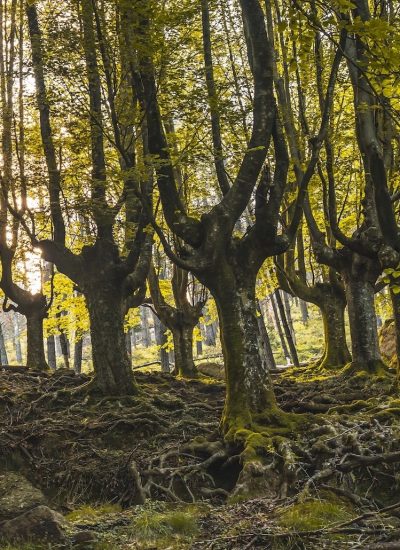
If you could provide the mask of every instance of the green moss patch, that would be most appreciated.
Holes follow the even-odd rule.
[[[281,526],[289,530],[298,531],[310,531],[329,527],[337,523],[348,521],[354,517],[354,513],[349,505],[345,502],[338,499],[332,500],[326,500],[312,499],[304,502],[300,502],[293,505],[286,509],[279,515],[278,522]]]
[[[81,523],[87,521],[91,522],[92,521],[102,517],[102,516],[110,514],[117,513],[121,511],[121,507],[118,505],[109,504],[105,504],[98,507],[94,507],[86,505],[80,507],[74,510],[65,516],[67,520],[73,522],[77,522]]]

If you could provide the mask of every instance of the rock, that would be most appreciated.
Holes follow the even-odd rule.
[[[71,541],[74,547],[78,549],[87,549],[92,548],[93,544],[96,542],[97,538],[94,532],[87,530],[77,532],[77,533],[72,536]]]
[[[396,345],[395,328],[393,319],[387,319],[380,330],[379,335],[379,339],[380,349],[383,357],[390,363],[396,358]]]
[[[42,492],[31,484],[24,476],[17,472],[10,471],[0,474],[0,521],[10,519],[30,509],[39,505],[46,504],[46,500]]]
[[[42,539],[50,542],[62,542],[65,538],[63,527],[65,526],[66,522],[62,515],[47,507],[40,505],[24,513],[13,519],[3,522],[0,526],[0,539],[9,541],[22,540],[33,540]]]
[[[197,365],[197,370],[202,374],[214,378],[218,380],[225,380],[225,375],[224,368],[223,364],[220,364],[216,362],[208,362],[206,363],[201,363]]]

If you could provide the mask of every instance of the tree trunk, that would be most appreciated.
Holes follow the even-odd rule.
[[[396,356],[397,362],[396,360],[397,374],[398,378],[400,378],[400,295],[398,292],[397,294],[393,292],[393,288],[390,288],[390,294],[393,312],[395,332],[396,344]]]
[[[207,346],[214,347],[216,346],[216,332],[217,334],[216,322],[212,322],[211,324],[205,324],[205,328],[206,342]]]
[[[193,358],[193,333],[194,327],[189,325],[180,325],[172,330],[174,346],[175,368],[175,374],[183,377],[190,378],[196,377],[198,375]]]
[[[266,328],[261,306],[260,302],[258,300],[257,304],[258,318],[258,324],[264,348],[268,363],[268,369],[271,371],[276,369],[276,364],[271,345],[267,329]]]
[[[61,332],[59,336],[59,340],[65,368],[69,369],[70,368],[69,361],[69,342],[67,337],[65,333]]]
[[[346,273],[344,277],[346,296],[347,300],[352,346],[352,366],[373,372],[382,366],[382,361],[379,347],[377,325],[374,301],[375,291],[374,287],[370,282],[363,280],[358,280]]]
[[[106,395],[127,395],[136,393],[137,389],[129,359],[127,354],[123,322],[123,301],[122,290],[117,286],[110,284],[97,285],[85,292],[86,303],[89,311],[93,364],[97,389]]]
[[[83,338],[79,338],[75,343],[74,350],[74,370],[76,374],[80,374],[82,370],[82,366],[83,346]]]
[[[282,324],[288,344],[290,356],[294,366],[299,367],[300,365],[295,344],[292,333],[286,315],[284,306],[279,289],[275,291],[276,304],[277,303]]]
[[[277,307],[276,302],[275,294],[273,293],[270,297],[273,311],[276,329],[278,333],[282,347],[282,351],[287,363],[290,361],[290,356],[283,331]]]
[[[49,368],[45,357],[43,330],[43,317],[42,313],[33,313],[26,315],[27,325],[27,367],[36,370],[46,370]]]
[[[148,312],[146,307],[142,307],[140,308],[141,316],[142,338],[143,345],[147,348],[151,346],[151,337],[149,328],[148,317]]]
[[[131,333],[131,329],[128,329],[126,333],[125,334],[125,340],[126,348],[129,360],[132,362],[132,352]]]
[[[20,337],[20,329],[18,315],[17,313],[14,313],[13,317],[14,339],[14,343],[16,358],[17,363],[21,366],[23,361],[22,354],[21,344]]]
[[[339,298],[331,297],[326,296],[320,306],[323,319],[325,348],[324,354],[321,363],[318,365],[323,369],[334,369],[343,366],[351,361],[351,356],[347,344],[345,330],[345,319],[344,315],[346,305],[345,301]]]
[[[309,316],[307,302],[301,299],[299,299],[299,303],[302,319],[302,323],[305,325],[307,325],[309,318]]]
[[[294,344],[296,344],[296,339],[291,312],[291,306],[288,293],[281,289],[280,293],[283,298],[284,308],[287,321],[290,331],[292,338]]]
[[[2,325],[0,323],[0,355],[1,365],[7,365],[9,364],[5,343],[4,334]]]
[[[249,285],[245,288],[239,288],[234,280],[227,280],[224,276],[218,289],[213,292],[217,305],[219,316],[221,341],[224,358],[226,385],[226,396],[224,414],[222,422],[223,428],[226,432],[250,425],[253,413],[259,413],[275,406],[275,400],[269,375],[268,362],[258,324],[254,282],[250,277],[246,278]]]
[[[196,355],[198,356],[202,356],[203,352],[203,340],[201,339],[197,339],[196,342]],[[199,322],[198,327],[200,334],[200,338],[202,338],[202,328],[200,323]]]
[[[155,329],[155,333],[156,343],[160,347],[160,351],[161,371],[163,372],[170,373],[169,359],[169,355],[167,351],[164,347],[167,341],[166,327],[162,323],[158,317],[153,312],[153,317]]]
[[[47,359],[50,369],[55,370],[56,370],[57,365],[56,364],[56,351],[55,336],[50,334],[47,338]]]

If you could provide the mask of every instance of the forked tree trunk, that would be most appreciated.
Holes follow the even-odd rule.
[[[27,325],[27,367],[31,369],[40,370],[45,370],[49,369],[45,356],[43,332],[43,314],[34,312],[26,315]]]
[[[90,329],[94,372],[96,389],[107,395],[127,395],[136,393],[137,389],[126,348],[123,320],[123,298],[121,289],[110,284],[97,284],[92,288],[86,290],[85,297],[90,319]]]
[[[268,362],[259,328],[257,316],[257,304],[255,294],[255,283],[249,275],[247,288],[239,288],[235,280],[222,280],[218,288],[213,291],[219,313],[221,341],[224,358],[226,385],[226,396],[224,414],[222,423],[225,431],[234,430],[251,424],[253,413],[259,413],[275,406],[275,400],[269,375]]]
[[[344,277],[352,345],[352,366],[370,371],[374,371],[382,366],[382,361],[379,347],[377,325],[374,300],[375,292],[374,286],[370,282],[354,278],[347,274]]]
[[[351,356],[347,345],[345,329],[345,318],[344,316],[346,304],[340,297],[326,296],[320,306],[323,319],[325,348],[323,357],[319,367],[325,369],[334,369],[342,366],[351,361]]]
[[[188,378],[195,377],[198,375],[193,358],[193,333],[194,327],[190,325],[181,325],[171,330],[172,331],[174,346],[175,368],[175,374]]]

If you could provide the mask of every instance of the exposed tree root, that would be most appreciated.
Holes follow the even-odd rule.
[[[223,410],[224,390],[222,384],[198,381],[183,381],[157,374],[139,375],[141,393],[135,396],[99,396],[90,392],[74,392],[91,379],[64,371],[52,375],[15,372],[8,368],[0,374],[0,469],[18,468],[49,495],[65,508],[92,501],[111,501],[126,506],[160,500],[178,504],[208,500],[214,503],[233,502],[261,496],[276,507],[278,503],[295,506],[312,498],[329,495],[367,513],[394,503],[397,493],[396,486],[400,473],[400,400],[390,394],[394,377],[389,373],[366,377],[363,373],[327,375],[304,369],[289,372],[276,379],[276,391],[279,407],[254,417],[250,426],[232,422],[228,437],[224,440],[219,433],[219,420]],[[240,539],[241,548],[264,547],[267,535],[259,531],[255,543],[250,536]],[[366,540],[373,541],[387,536],[373,525]],[[321,537],[316,530],[307,534],[298,530],[297,536],[306,540]],[[354,526],[342,527],[355,535],[361,520]]]

